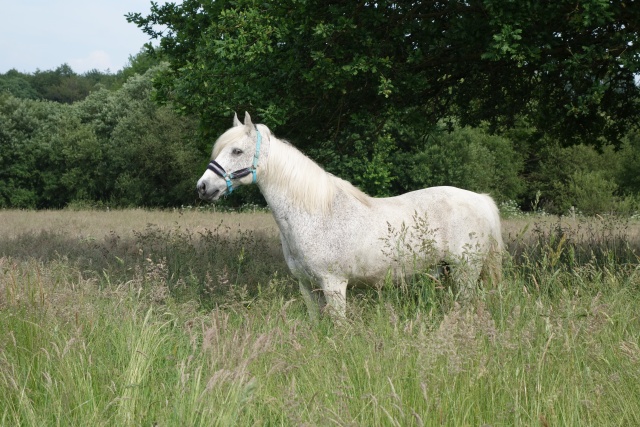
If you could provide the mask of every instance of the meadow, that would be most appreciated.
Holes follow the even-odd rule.
[[[640,423],[640,221],[614,217],[572,218],[525,216],[502,220],[506,249],[503,282],[496,287],[480,290],[474,302],[459,306],[446,285],[426,275],[417,275],[399,288],[383,282],[375,289],[349,291],[347,321],[337,325],[327,319],[312,324],[282,256],[276,227],[269,213],[218,213],[193,210],[39,211],[0,210],[0,426],[213,426],[246,425],[431,426],[632,426]]]

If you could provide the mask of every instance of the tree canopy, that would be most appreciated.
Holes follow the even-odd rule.
[[[180,4],[153,4],[149,16],[133,13],[127,18],[160,43],[156,51],[171,64],[156,80],[159,100],[174,102],[180,109],[200,115],[205,130],[219,132],[219,118],[244,109],[255,112],[273,128],[280,128],[303,147],[330,146],[335,153],[355,153],[358,141],[366,141],[369,162],[375,157],[376,135],[388,133],[390,120],[416,129],[443,119],[454,119],[464,126],[488,122],[493,130],[507,129],[523,116],[537,131],[555,138],[565,146],[584,140],[618,142],[623,133],[640,118],[640,89],[634,78],[640,73],[640,9],[633,0],[594,0],[542,2],[536,0],[352,1],[289,0],[270,2],[250,0],[185,0]]]

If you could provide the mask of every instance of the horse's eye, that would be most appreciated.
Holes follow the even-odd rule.
[[[241,149],[235,148],[232,150],[232,154],[235,155],[240,155],[244,152]]]

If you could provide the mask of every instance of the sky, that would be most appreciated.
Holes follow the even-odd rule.
[[[66,62],[75,72],[80,74],[93,69],[115,73],[123,68],[128,62],[129,56],[137,54],[149,39],[135,24],[128,23],[124,15],[130,12],[139,12],[147,16],[150,10],[151,0],[0,0],[0,74],[12,69],[31,74],[37,70],[53,70]],[[162,0],[155,0],[160,4],[167,3]]]

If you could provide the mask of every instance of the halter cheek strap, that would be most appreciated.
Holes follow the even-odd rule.
[[[224,168],[216,161],[212,160],[206,168],[210,170],[225,180],[227,187],[227,194],[231,194],[233,190],[232,179],[238,179],[246,176],[251,173],[252,175],[252,183],[257,183],[257,171],[261,142],[261,135],[256,126],[257,137],[256,150],[253,158],[253,162],[251,167],[240,169],[230,173],[226,172]]]

